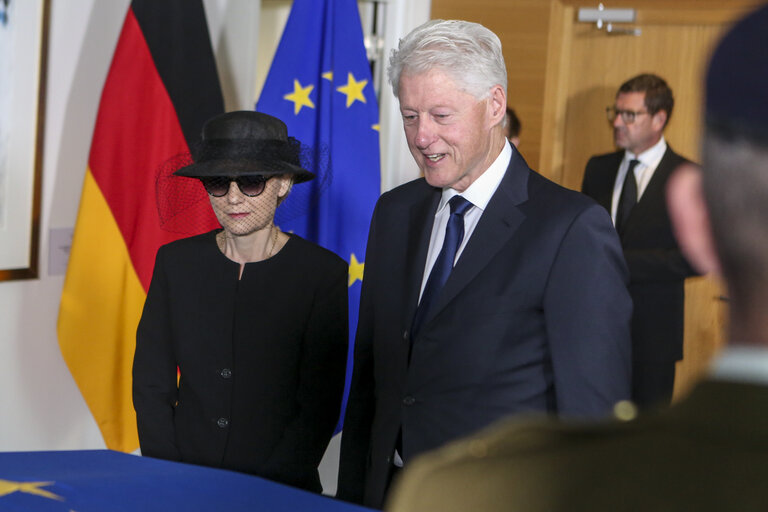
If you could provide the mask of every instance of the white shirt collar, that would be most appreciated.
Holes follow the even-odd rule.
[[[629,151],[625,151],[624,159],[628,161],[635,159],[639,160],[644,166],[654,168],[657,166],[667,149],[667,144],[663,135],[662,135],[659,141],[650,148],[638,155],[633,154]]]
[[[509,142],[505,141],[504,147],[498,156],[487,170],[482,173],[465,191],[460,194],[455,190],[450,187],[443,189],[442,196],[437,211],[440,212],[454,195],[461,195],[479,209],[484,210],[498,187],[505,174],[512,156],[512,148]]]
[[[711,368],[711,376],[716,379],[730,381],[761,384],[768,385],[768,347],[751,345],[740,345],[734,344],[726,346],[715,360]]]

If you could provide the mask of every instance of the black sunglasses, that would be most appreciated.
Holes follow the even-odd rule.
[[[223,177],[221,176],[200,178],[208,194],[215,197],[224,197],[229,191],[230,183],[234,181],[242,193],[249,197],[254,197],[258,196],[264,191],[266,182],[273,176],[266,177],[262,175],[255,175],[253,176]]]

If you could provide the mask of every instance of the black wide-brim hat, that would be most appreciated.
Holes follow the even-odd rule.
[[[216,116],[208,120],[203,127],[201,144],[192,151],[194,163],[176,170],[173,175],[197,178],[225,176],[230,177],[257,175],[270,176],[274,175],[291,174],[296,184],[313,179],[316,176],[301,165],[301,156],[304,150],[302,144],[294,138],[287,135],[287,126],[279,119],[263,113],[252,111],[235,111]]]

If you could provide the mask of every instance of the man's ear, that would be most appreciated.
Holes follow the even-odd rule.
[[[660,132],[663,131],[668,118],[668,113],[664,110],[660,110],[652,115],[652,124],[654,129]]]
[[[506,99],[506,95],[503,88],[499,85],[496,85],[491,88],[488,100],[489,104],[489,111],[491,118],[491,126],[494,126],[503,122],[506,115],[506,110],[507,106]]]
[[[703,274],[711,273],[720,274],[720,264],[714,245],[708,212],[704,198],[702,184],[701,169],[693,164],[683,164],[675,170],[668,180],[666,194],[668,210],[676,238],[683,254],[696,269]]]

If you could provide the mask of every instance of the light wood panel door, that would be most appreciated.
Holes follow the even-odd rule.
[[[531,165],[544,175],[570,188],[579,190],[585,165],[589,156],[614,150],[611,127],[605,116],[605,107],[613,103],[615,92],[623,81],[641,72],[653,72],[665,78],[675,93],[675,108],[665,134],[668,142],[677,152],[698,161],[702,96],[702,78],[711,49],[728,25],[760,2],[753,0],[613,0],[605,7],[629,7],[637,10],[637,21],[632,25],[642,30],[641,36],[608,34],[589,24],[576,22],[578,6],[596,7],[597,2],[566,0],[432,0],[432,17],[465,19],[482,23],[496,32],[502,41],[509,74],[509,103],[522,114],[523,132],[521,151]],[[683,395],[699,377],[723,343],[727,312],[721,287],[710,278],[693,278],[686,281],[685,358],[678,366],[675,397]]]
[[[675,98],[675,107],[665,133],[668,142],[677,152],[696,160],[698,155],[700,118],[702,97],[702,80],[708,55],[713,45],[722,32],[725,23],[691,24],[669,20],[664,23],[636,23],[642,32],[639,36],[609,34],[591,24],[573,22],[568,38],[563,40],[563,53],[567,54],[566,67],[557,71],[565,74],[566,90],[558,91],[556,101],[565,102],[563,124],[560,128],[563,147],[561,160],[554,159],[548,172],[553,178],[570,188],[579,189],[585,164],[591,155],[613,150],[612,129],[605,115],[605,107],[613,104],[616,91],[623,81],[642,72],[650,72],[663,76],[673,90]],[[663,11],[638,9],[640,18],[662,18]],[[563,15],[570,17],[572,9],[568,9]]]
[[[501,41],[508,73],[508,105],[514,108],[522,123],[520,150],[531,167],[538,170],[539,165],[544,99],[544,78],[547,73],[547,56],[550,35],[558,32],[550,30],[550,14],[552,7],[549,0],[432,0],[431,18],[460,19],[481,23],[498,35]]]
[[[651,72],[662,76],[674,91],[675,107],[665,133],[668,142],[677,152],[698,161],[703,95],[702,86],[708,58],[714,45],[725,29],[745,8],[711,8],[705,12],[678,2],[673,8],[654,2],[637,1],[632,6],[637,9],[637,22],[632,25],[642,30],[640,35],[610,34],[592,24],[576,22],[576,7],[564,4],[559,14],[562,19],[563,34],[560,48],[551,48],[554,57],[561,65],[550,79],[557,79],[561,87],[549,89],[552,96],[544,99],[552,103],[552,108],[561,113],[559,125],[554,124],[554,139],[542,132],[542,154],[549,151],[550,161],[542,155],[542,170],[555,180],[570,188],[579,190],[585,165],[591,155],[613,151],[612,128],[605,115],[605,107],[613,104],[616,91],[623,81],[640,73]],[[678,363],[675,390],[676,399],[685,394],[706,369],[711,359],[723,344],[727,312],[721,288],[714,280],[707,278],[691,278],[686,281],[686,298],[684,360]]]
[[[560,48],[550,48],[561,65],[550,79],[558,80],[560,88],[550,88],[550,106],[561,113],[560,124],[553,126],[555,137],[550,139],[544,131],[542,135],[542,152],[551,151],[552,160],[542,159],[542,170],[561,184],[576,190],[580,188],[586,162],[591,155],[614,151],[612,128],[605,115],[605,107],[613,104],[616,91],[623,81],[640,73],[649,72],[662,76],[674,91],[675,107],[665,133],[666,140],[677,152],[698,161],[703,96],[702,85],[708,58],[716,41],[744,8],[711,8],[705,12],[679,4],[673,8],[660,6],[659,2],[638,2],[632,6],[637,9],[637,22],[633,25],[641,30],[641,35],[610,34],[592,24],[576,22],[576,7],[564,4],[559,14],[562,18],[563,35]],[[725,335],[727,313],[722,288],[712,279],[700,277],[688,279],[685,286],[686,296],[684,359],[678,363],[674,397],[684,395],[707,368],[711,359],[722,345]]]

